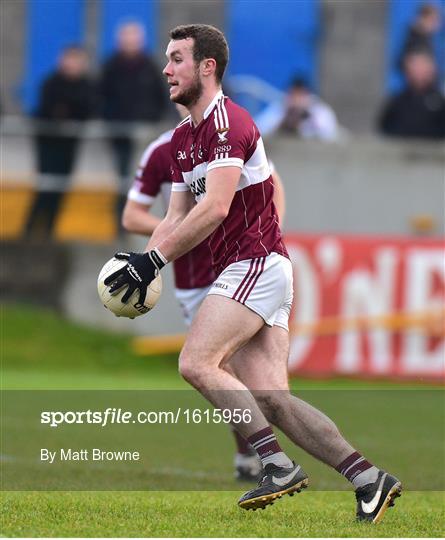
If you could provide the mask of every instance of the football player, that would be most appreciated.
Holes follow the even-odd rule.
[[[273,197],[273,184],[262,138],[249,113],[222,94],[221,83],[228,60],[228,45],[222,32],[209,25],[196,24],[177,27],[171,31],[164,73],[170,86],[170,99],[185,106],[191,113],[174,131],[171,143],[173,164],[172,191],[166,216],[156,228],[144,253],[121,253],[116,256],[128,261],[127,265],[108,278],[111,292],[126,288],[123,303],[138,289],[142,303],[148,285],[162,268],[207,239],[216,277],[194,318],[179,358],[179,368],[182,376],[216,407],[222,409],[249,411],[249,417],[236,424],[238,432],[256,449],[264,468],[264,474],[257,487],[241,497],[238,504],[245,509],[263,508],[285,494],[293,494],[308,485],[307,474],[281,448],[272,429],[275,424],[297,445],[336,470],[351,482],[356,490],[358,519],[378,522],[401,490],[401,481],[373,465],[346,441],[332,421],[314,407],[292,395],[288,388],[287,362],[289,346],[288,321],[293,297],[292,266],[282,239]],[[232,373],[224,368],[230,362]]]
[[[129,232],[150,237],[161,220],[150,211],[156,197],[161,196],[166,211],[170,197],[172,180],[171,175],[171,140],[174,129],[162,134],[145,149],[132,185],[129,191],[122,218],[122,226]],[[175,286],[175,295],[181,307],[185,324],[189,327],[197,310],[215,279],[209,248],[205,239],[201,244],[173,262]],[[233,433],[237,450],[234,457],[235,473],[236,478],[242,481],[253,481],[258,479],[263,467],[257,453],[249,443],[234,429]],[[285,203],[282,182],[272,163],[269,161],[274,185],[274,200],[280,222],[283,222]],[[186,108],[177,104],[177,110],[183,119],[188,115]]]

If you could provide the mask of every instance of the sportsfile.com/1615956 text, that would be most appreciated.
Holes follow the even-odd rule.
[[[179,407],[173,410],[165,411],[140,411],[136,413],[118,408],[110,408],[100,411],[93,411],[89,409],[85,411],[42,411],[40,417],[40,423],[55,427],[72,424],[94,424],[102,427],[119,424],[176,424],[181,423],[192,424],[218,424],[223,423],[228,424],[251,423],[251,411],[247,409],[216,409],[183,408]]]

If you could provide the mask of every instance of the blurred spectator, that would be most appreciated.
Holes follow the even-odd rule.
[[[297,77],[292,83],[283,102],[271,105],[255,119],[261,133],[265,135],[277,130],[306,139],[318,139],[328,141],[336,140],[339,136],[339,128],[336,116],[331,107],[322,101],[319,97],[312,93],[306,82]]]
[[[433,39],[434,35],[439,31],[441,23],[441,16],[438,8],[431,4],[423,4],[420,8],[414,21],[408,31],[402,51],[400,59],[400,66],[402,70],[406,56],[413,52],[423,52],[428,54],[433,58],[435,57],[434,50]]]
[[[78,46],[68,46],[61,53],[56,71],[50,74],[43,83],[40,91],[39,100],[35,116],[39,120],[51,122],[37,126],[35,141],[38,175],[38,192],[33,202],[25,228],[25,236],[45,238],[50,235],[71,173],[73,169],[80,140],[79,126],[69,126],[70,131],[67,135],[67,125],[62,124],[67,121],[83,122],[91,117],[94,111],[96,94],[94,84],[88,74],[88,62],[86,52]]]
[[[404,71],[407,81],[407,86],[403,91],[390,98],[384,106],[379,122],[379,128],[385,134],[390,136],[438,139],[445,137],[445,99],[438,87],[436,76],[436,67],[433,59],[429,54],[422,52],[412,52],[404,59]]]
[[[103,67],[100,85],[104,119],[108,121],[129,123],[134,122],[158,122],[163,116],[167,108],[167,90],[159,68],[151,57],[145,51],[145,34],[143,26],[137,22],[126,22],[119,27],[117,33],[117,49],[106,61]],[[134,147],[134,141],[128,125],[121,134],[111,135],[110,140],[118,173],[122,184],[122,192],[126,191],[126,185],[132,165],[132,158]],[[126,199],[124,195],[118,199],[117,217],[119,224],[122,209]]]

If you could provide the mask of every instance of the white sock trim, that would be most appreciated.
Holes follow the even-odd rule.
[[[265,466],[270,463],[272,463],[280,467],[289,468],[293,467],[293,463],[287,455],[283,452],[278,452],[265,457],[261,459],[263,466]]]

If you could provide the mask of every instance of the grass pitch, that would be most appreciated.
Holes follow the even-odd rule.
[[[181,493],[177,492],[125,493],[120,492],[42,493],[7,493],[3,507],[3,534],[8,536],[69,537],[442,537],[445,532],[443,524],[445,519],[443,494],[431,492],[407,492],[399,499],[395,508],[389,509],[383,522],[377,525],[354,523],[353,494],[344,492],[306,492],[286,499],[263,511],[247,512],[236,507],[238,492]]]
[[[295,537],[442,537],[445,533],[445,503],[443,491],[405,491],[393,509],[389,509],[380,525],[354,523],[355,500],[352,491],[306,491],[292,498],[286,498],[264,511],[247,512],[238,508],[235,502],[247,487],[234,484],[230,491],[63,492],[9,491],[2,494],[1,534],[5,536],[64,537]],[[29,308],[8,306],[3,313],[2,336],[2,389],[188,389],[177,373],[176,357],[153,358],[135,357],[129,350],[127,337],[107,334],[69,323],[49,312]],[[403,430],[386,438],[388,447],[372,449],[383,457],[397,455],[396,471],[404,481],[408,477],[416,484],[411,470],[418,470],[420,479],[425,475],[443,476],[444,466],[441,448],[428,448],[437,445],[428,435],[427,415],[435,409],[438,395],[433,391],[430,405],[418,402],[410,407],[403,401],[403,409],[392,411],[395,420],[399,419]],[[340,397],[344,390],[370,388],[369,384],[345,381],[317,382],[293,381],[294,388],[337,390]],[[314,481],[311,488],[317,489],[317,478],[332,476],[334,482],[338,481],[335,473],[311,460],[307,469]],[[402,441],[408,424],[416,427],[410,445],[416,452],[415,459],[405,451]],[[230,474],[231,468],[224,454],[216,465],[225,474]],[[372,434],[364,434],[364,450],[371,452]],[[355,433],[356,426],[345,419],[345,426],[347,435]],[[193,461],[193,455],[187,455],[185,463]],[[394,388],[389,384],[379,384],[383,388]],[[392,419],[388,411],[384,424]],[[227,440],[227,447],[231,452],[231,441]],[[402,443],[394,449],[394,440]],[[360,425],[356,433],[364,432]]]

